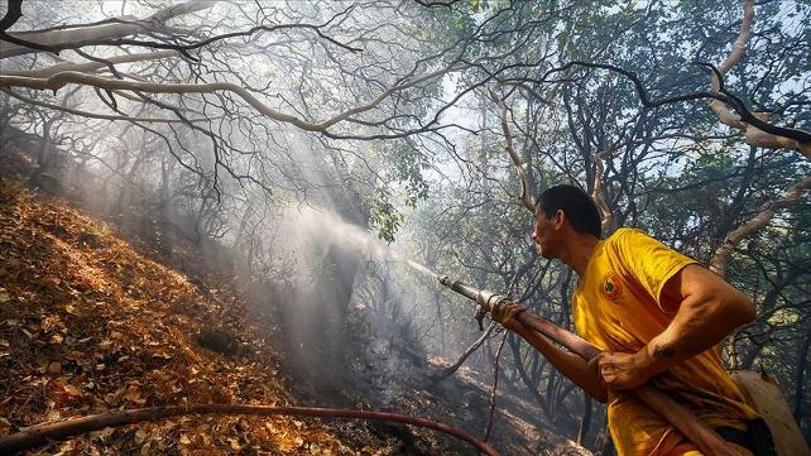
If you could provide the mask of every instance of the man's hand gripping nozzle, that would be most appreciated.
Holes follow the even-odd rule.
[[[474,316],[478,323],[480,331],[484,331],[483,319],[490,312],[497,311],[503,306],[511,302],[507,296],[486,290],[480,290],[460,281],[453,281],[447,276],[441,276],[438,280],[443,285],[477,303],[476,310]]]

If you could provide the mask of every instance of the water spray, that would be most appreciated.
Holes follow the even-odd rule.
[[[432,278],[437,279],[441,279],[438,275],[426,267],[409,259],[404,259],[405,263],[409,266],[417,271],[422,273]],[[399,255],[395,255],[396,258]]]

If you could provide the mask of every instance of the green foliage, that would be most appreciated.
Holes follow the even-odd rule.
[[[371,198],[367,200],[370,210],[369,225],[378,231],[379,238],[390,243],[394,241],[396,232],[400,227],[403,221],[403,216],[394,206],[390,201],[391,197],[387,189],[378,188]]]
[[[390,144],[386,151],[387,157],[392,166],[392,177],[398,182],[404,184],[404,203],[413,208],[419,200],[427,198],[429,186],[422,173],[430,167],[428,160],[424,153],[417,148],[405,141],[398,141]]]

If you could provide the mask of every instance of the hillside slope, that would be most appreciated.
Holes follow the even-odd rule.
[[[60,201],[36,197],[19,186],[0,185],[0,409],[0,437],[23,427],[118,408],[210,402],[291,405],[295,403],[277,373],[279,358],[241,317],[238,299],[225,292],[194,285],[185,277],[137,252],[108,226]],[[43,453],[74,454],[258,454],[375,454],[384,451],[342,441],[326,426],[314,419],[220,417],[190,417],[104,430],[38,449]],[[213,327],[236,336],[235,352],[229,356],[200,347],[198,335]],[[231,325],[222,325],[226,312]]]
[[[317,395],[304,385],[319,380],[309,372],[300,372],[279,350],[287,341],[278,312],[275,294],[235,275],[233,269],[215,262],[219,246],[209,244],[210,256],[178,235],[170,239],[171,227],[158,227],[148,212],[128,204],[124,213],[109,214],[93,203],[93,196],[104,192],[93,175],[78,168],[63,151],[56,155],[58,166],[37,173],[31,144],[6,144],[0,159],[0,438],[24,427],[118,409],[194,403],[224,403],[332,406],[393,411],[433,419],[481,435],[489,418],[490,376],[465,369],[439,384],[427,381],[439,366],[433,358],[393,348],[388,337],[350,330],[351,356],[346,360],[353,379],[343,390]],[[479,454],[469,445],[439,432],[390,424],[359,421],[212,416],[182,418],[105,430],[38,448],[36,454],[265,454],[442,455]],[[591,453],[543,425],[542,411],[516,394],[500,394],[491,441],[505,454],[583,455]]]

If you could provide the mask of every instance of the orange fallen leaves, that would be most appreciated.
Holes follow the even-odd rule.
[[[27,193],[0,187],[0,347],[0,391],[9,391],[9,397],[0,398],[0,437],[25,426],[85,415],[113,408],[216,401],[285,404],[294,402],[278,376],[277,356],[254,333],[239,298],[224,285],[210,286],[208,295],[182,275],[137,252],[131,245],[116,236],[110,227],[58,201],[45,202]],[[211,454],[261,452],[319,455],[372,454],[368,451],[354,452],[317,420],[221,416],[213,417],[188,417],[96,432],[52,445],[42,451],[51,454],[163,454],[170,451],[182,454]],[[254,348],[231,358],[200,348],[192,338],[202,328],[220,326],[225,312],[233,323],[228,328],[242,340],[256,341]]]

